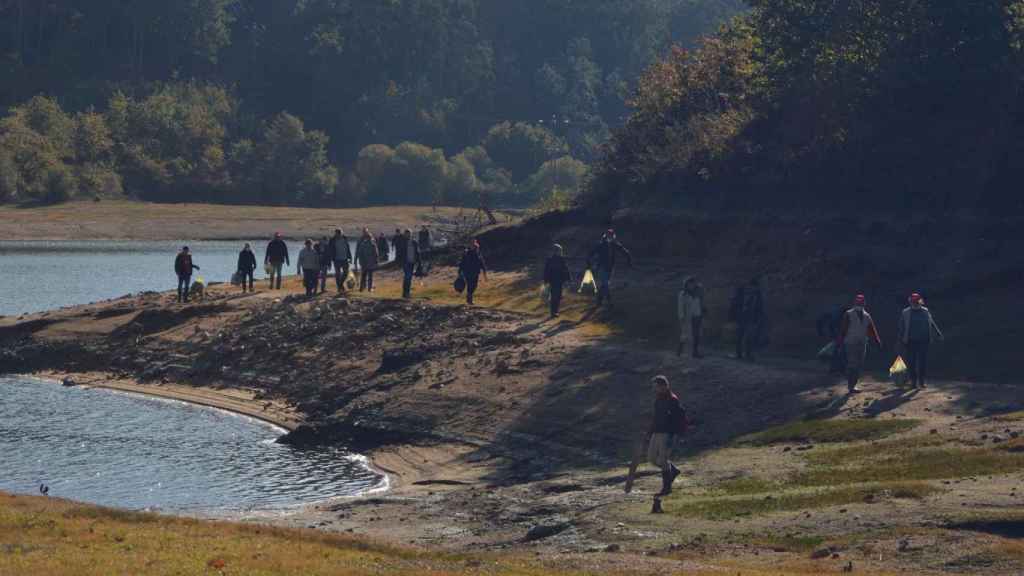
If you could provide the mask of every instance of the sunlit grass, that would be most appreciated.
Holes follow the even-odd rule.
[[[847,486],[835,488],[793,490],[735,497],[689,498],[671,497],[664,507],[669,514],[685,517],[695,517],[713,520],[726,520],[741,517],[762,515],[777,512],[815,509],[855,503],[874,498],[922,499],[940,490],[923,483],[882,483],[869,485]]]
[[[919,424],[918,420],[902,419],[880,420],[864,420],[838,419],[836,420],[806,420],[792,422],[739,438],[736,443],[758,446],[764,446],[782,443],[844,443],[879,439],[894,434],[910,430]]]

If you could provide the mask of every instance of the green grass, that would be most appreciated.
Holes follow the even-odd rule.
[[[1018,411],[1009,413],[1001,414],[993,417],[993,420],[1000,422],[1017,422],[1024,421],[1024,411]]]
[[[917,426],[921,421],[908,419],[876,420],[807,420],[791,422],[739,438],[736,443],[755,446],[765,446],[786,443],[841,443],[874,440],[910,430]]]
[[[783,492],[764,495],[694,499],[671,498],[665,506],[667,512],[674,515],[712,520],[728,520],[740,517],[762,515],[777,512],[815,509],[862,502],[870,498],[888,498],[921,499],[941,490],[923,483],[908,483],[898,482],[879,484]]]
[[[943,439],[932,436],[903,441],[898,440],[825,450],[804,456],[812,466],[809,470],[794,475],[791,479],[796,484],[810,486],[871,482],[909,481],[959,478],[982,475],[1002,474],[1024,470],[1024,453],[1012,452],[998,448],[967,449],[943,444]]]

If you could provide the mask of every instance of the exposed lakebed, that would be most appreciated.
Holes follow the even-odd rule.
[[[232,515],[242,512],[280,510],[362,492],[381,486],[382,478],[342,447],[303,449],[274,443],[283,430],[253,419],[191,404],[113,392],[101,389],[68,388],[54,382],[21,377],[0,377],[0,490],[15,493],[37,493],[41,484],[48,485],[50,495],[103,505],[205,515]]]

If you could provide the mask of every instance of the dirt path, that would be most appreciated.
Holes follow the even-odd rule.
[[[293,279],[286,291],[242,296],[225,287],[212,287],[205,301],[181,307],[167,295],[149,294],[0,322],[0,371],[71,374],[86,383],[107,373],[129,389],[161,393],[248,410],[290,424],[294,443],[346,441],[393,476],[393,489],[384,495],[337,501],[275,521],[433,548],[540,555],[562,565],[607,570],[657,566],[680,570],[698,565],[759,567],[783,572],[828,573],[852,563],[858,572],[969,573],[1006,574],[1024,570],[1024,548],[1021,544],[1024,406],[1014,387],[942,381],[923,391],[900,390],[885,382],[869,381],[860,395],[846,396],[842,385],[813,366],[781,362],[739,363],[717,353],[697,362],[619,339],[600,329],[603,320],[545,320],[509,307],[500,287],[522,284],[515,274],[493,276],[485,302],[506,303],[502,309],[448,305],[430,283],[416,286],[421,299],[408,302],[386,299],[398,279],[384,273],[376,296],[324,296],[310,302],[299,296]],[[621,492],[625,461],[650,409],[649,377],[664,372],[701,423],[678,454],[686,473],[658,516],[648,513],[659,481],[648,468],[631,496]]]

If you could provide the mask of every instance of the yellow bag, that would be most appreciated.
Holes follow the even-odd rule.
[[[578,292],[582,293],[586,290],[596,293],[596,284],[594,276],[591,270],[587,269],[585,272],[580,286]]]
[[[908,368],[902,356],[897,356],[889,371],[890,378],[896,385],[903,385],[906,379]]]

